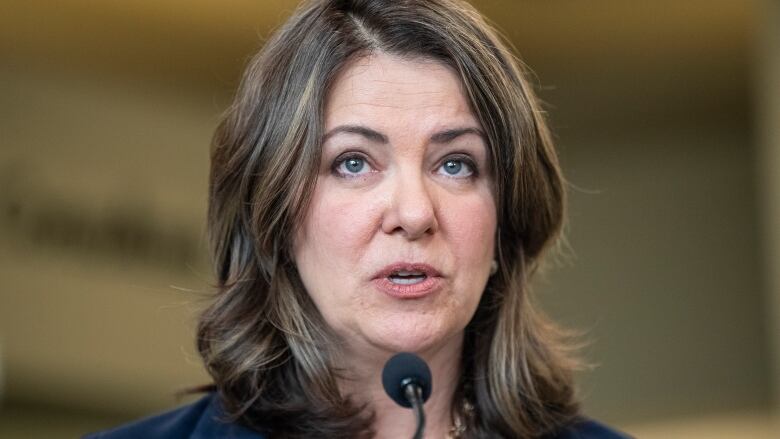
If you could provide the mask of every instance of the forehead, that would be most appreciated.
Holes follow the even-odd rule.
[[[325,131],[335,126],[346,123],[369,123],[378,128],[388,129],[402,125],[406,126],[433,129],[452,124],[476,124],[476,119],[472,113],[459,78],[450,67],[438,61],[421,58],[410,59],[383,53],[378,53],[352,60],[337,77],[326,100],[325,117]]]

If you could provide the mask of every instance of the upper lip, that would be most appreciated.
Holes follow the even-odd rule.
[[[374,275],[374,279],[385,278],[395,273],[403,271],[408,272],[418,272],[422,273],[428,277],[441,277],[441,273],[433,267],[425,263],[416,263],[398,262],[386,266],[379,271]]]

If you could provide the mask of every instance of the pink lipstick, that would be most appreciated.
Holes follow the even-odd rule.
[[[385,267],[374,276],[372,280],[375,286],[383,292],[395,298],[402,299],[411,299],[423,297],[436,291],[440,286],[442,282],[442,275],[435,269],[428,264],[418,263],[405,263],[402,262],[389,265]]]

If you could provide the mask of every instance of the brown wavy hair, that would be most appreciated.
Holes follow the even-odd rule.
[[[564,185],[543,112],[510,47],[470,4],[456,0],[312,0],[301,5],[249,63],[233,102],[215,132],[211,161],[208,231],[217,279],[217,295],[199,319],[197,345],[227,413],[233,420],[277,438],[371,437],[372,414],[369,408],[358,406],[338,389],[339,372],[332,365],[329,348],[333,336],[303,287],[291,256],[291,241],[307,210],[316,179],[322,140],[324,102],[336,75],[355,58],[381,52],[411,58],[431,59],[449,66],[459,76],[472,109],[486,134],[494,180],[498,223],[496,249],[499,271],[489,280],[476,313],[465,329],[460,381],[453,405],[453,418],[466,423],[465,438],[538,437],[564,426],[579,414],[572,381],[573,362],[559,330],[532,306],[528,283],[543,254],[560,233],[564,215]]]

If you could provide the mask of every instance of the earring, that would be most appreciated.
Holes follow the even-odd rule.
[[[491,276],[495,274],[498,270],[498,262],[494,259],[491,263],[490,270],[490,274]]]

